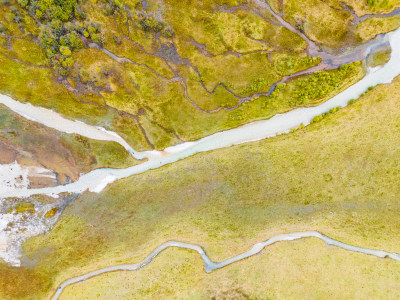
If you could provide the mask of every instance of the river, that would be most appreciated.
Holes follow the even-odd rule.
[[[216,133],[193,142],[187,142],[167,148],[163,151],[152,151],[138,152],[133,149],[119,136],[113,132],[77,121],[68,120],[55,112],[28,104],[23,104],[4,95],[0,96],[0,102],[21,115],[63,132],[76,133],[91,138],[118,142],[123,146],[137,159],[147,158],[146,162],[124,169],[101,168],[83,175],[76,181],[69,184],[52,187],[32,189],[24,188],[10,190],[0,188],[0,197],[26,197],[37,194],[48,194],[52,195],[65,192],[72,193],[81,193],[87,190],[94,192],[100,192],[109,184],[119,179],[138,174],[166,165],[199,153],[272,137],[287,132],[301,125],[308,125],[314,117],[326,112],[335,107],[345,107],[351,99],[357,99],[369,88],[377,85],[390,83],[394,78],[400,74],[400,28],[385,35],[383,40],[389,40],[392,50],[391,58],[388,63],[381,67],[371,69],[364,78],[329,100],[317,106],[304,108],[298,108],[283,114],[278,114],[269,119],[251,123],[232,129]]]

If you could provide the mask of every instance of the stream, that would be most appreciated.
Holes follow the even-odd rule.
[[[209,273],[213,271],[224,267],[259,253],[266,247],[275,243],[283,241],[290,241],[305,238],[312,237],[320,239],[328,245],[335,246],[346,250],[375,256],[381,258],[390,258],[400,262],[400,255],[396,253],[393,253],[350,245],[333,239],[317,231],[305,231],[303,232],[296,232],[276,235],[263,242],[255,244],[251,249],[243,253],[221,262],[213,262],[202,247],[198,245],[176,241],[169,241],[158,246],[153,252],[140,262],[135,264],[124,264],[111,266],[92,271],[83,275],[71,278],[66,280],[59,286],[51,299],[56,300],[59,298],[64,289],[68,286],[108,272],[121,271],[133,271],[141,269],[148,264],[160,253],[169,247],[175,247],[192,250],[199,253],[204,263],[205,272]]]
[[[186,142],[167,148],[163,151],[150,151],[138,152],[133,149],[117,134],[99,127],[91,126],[79,121],[68,120],[55,112],[28,104],[24,104],[14,100],[7,96],[0,96],[0,102],[21,115],[57,130],[69,133],[76,133],[89,138],[118,142],[136,158],[141,159],[147,158],[147,161],[137,165],[123,169],[104,168],[95,170],[83,175],[73,183],[51,187],[31,189],[23,188],[13,190],[0,188],[0,197],[27,197],[37,194],[48,194],[52,195],[65,192],[70,193],[81,193],[87,190],[94,192],[101,192],[108,184],[120,179],[145,172],[177,161],[199,153],[263,139],[286,133],[302,124],[307,126],[314,117],[326,112],[335,107],[345,107],[351,99],[357,99],[369,88],[377,85],[390,83],[394,78],[400,74],[400,28],[383,36],[382,42],[389,42],[392,49],[391,57],[388,63],[381,67],[370,69],[365,77],[356,83],[329,100],[317,106],[295,109],[283,114],[278,114],[269,119],[254,122],[232,129],[216,133],[193,142]]]

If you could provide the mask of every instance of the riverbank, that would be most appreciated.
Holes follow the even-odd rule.
[[[166,149],[162,152],[153,151],[144,153],[150,153],[149,160],[141,164],[129,168],[117,170],[115,169],[99,169],[81,176],[79,180],[71,184],[61,186],[39,189],[17,189],[0,194],[3,197],[25,197],[36,194],[56,194],[64,192],[75,193],[80,193],[86,190],[99,192],[108,184],[115,181],[115,180],[138,174],[172,163],[200,152],[204,152],[239,144],[275,136],[280,134],[289,132],[291,129],[310,124],[313,118],[327,112],[336,107],[345,107],[352,99],[356,99],[369,89],[379,84],[390,83],[400,72],[398,66],[400,63],[400,29],[386,35],[392,48],[391,58],[384,66],[375,68],[361,80],[329,100],[317,106],[311,107],[294,109],[284,114],[276,115],[269,119],[255,122],[229,130],[220,132],[193,142],[187,142]],[[67,121],[69,126],[71,121]]]

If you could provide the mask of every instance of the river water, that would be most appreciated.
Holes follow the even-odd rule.
[[[116,169],[108,168],[98,169],[81,176],[77,181],[69,184],[53,187],[33,189],[24,188],[11,190],[0,188],[0,197],[26,197],[36,194],[56,194],[64,192],[75,193],[80,193],[85,191],[100,192],[110,183],[118,179],[145,172],[196,154],[243,143],[264,139],[286,132],[303,124],[308,125],[314,117],[326,112],[335,107],[345,107],[351,99],[357,99],[370,87],[380,84],[390,83],[394,78],[400,74],[400,29],[385,35],[384,41],[389,41],[392,49],[391,59],[388,63],[381,67],[370,70],[364,78],[329,100],[315,107],[299,108],[283,114],[279,114],[269,119],[255,122],[225,131],[219,132],[196,141],[183,143],[172,147],[167,148],[163,151],[152,151],[138,152],[133,149],[119,136],[115,133],[77,121],[68,120],[55,112],[27,104],[23,104],[6,96],[1,96],[0,101],[14,111],[26,117],[48,126],[64,132],[80,134],[89,138],[119,142],[123,146],[137,159],[149,158],[146,162],[124,169]]]

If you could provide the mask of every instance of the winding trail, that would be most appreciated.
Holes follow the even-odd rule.
[[[325,242],[327,245],[334,246],[350,251],[371,255],[381,258],[389,258],[400,262],[400,255],[396,253],[392,253],[384,251],[355,246],[335,240],[317,231],[305,231],[303,232],[296,232],[284,234],[279,234],[272,237],[263,242],[255,244],[251,249],[243,253],[221,262],[213,262],[209,257],[204,249],[200,246],[195,244],[185,243],[177,241],[169,241],[160,245],[147,257],[138,263],[134,264],[126,264],[110,266],[93,271],[80,276],[74,277],[66,280],[60,284],[55,293],[51,299],[56,300],[60,297],[64,289],[68,286],[108,272],[121,271],[133,271],[140,270],[148,264],[160,253],[169,247],[175,247],[192,250],[199,253],[204,263],[205,272],[209,273],[213,271],[224,267],[259,253],[268,246],[281,241],[290,241],[304,238],[313,237],[317,238]]]

